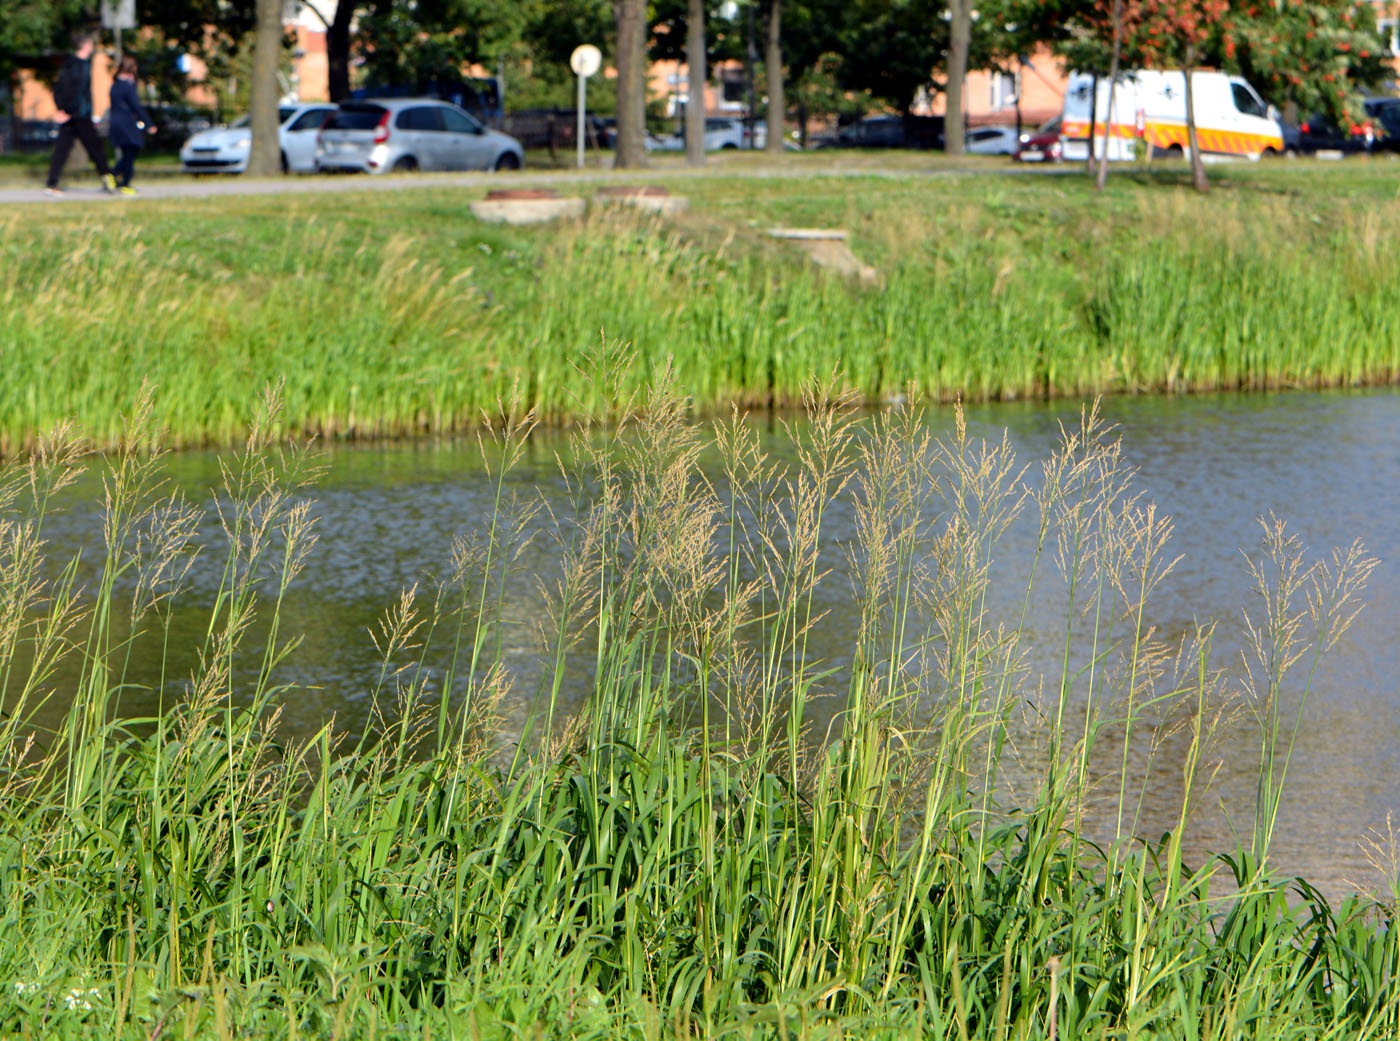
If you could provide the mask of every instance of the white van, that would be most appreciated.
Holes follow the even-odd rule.
[[[1114,93],[1112,123],[1109,127],[1109,89],[1107,77],[1100,78],[1094,104],[1094,156],[1103,156],[1106,141],[1109,160],[1128,160],[1135,156],[1135,142],[1140,138],[1158,154],[1189,154],[1186,120],[1185,77],[1183,71],[1139,70],[1121,74]],[[1196,70],[1191,76],[1198,139],[1203,156],[1222,155],[1257,159],[1262,155],[1284,153],[1284,144],[1276,113],[1244,79],[1215,71]],[[1067,83],[1062,120],[1062,158],[1085,160],[1089,154],[1091,95],[1095,95],[1093,75],[1075,72]]]

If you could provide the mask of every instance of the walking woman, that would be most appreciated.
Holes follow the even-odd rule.
[[[110,94],[110,139],[120,154],[114,169],[120,192],[125,195],[137,195],[136,190],[130,185],[137,155],[143,146],[143,133],[153,133],[155,129],[140,102],[136,86],[137,60],[129,54],[122,57]]]

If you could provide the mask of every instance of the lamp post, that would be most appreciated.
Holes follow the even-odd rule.
[[[746,147],[752,149],[754,145],[755,88],[754,83],[754,69],[757,60],[754,0],[749,0],[744,4],[746,17],[746,39],[744,69],[744,77],[746,105],[744,124],[747,141]],[[726,0],[720,5],[719,12],[721,17],[730,22],[736,21],[739,14],[739,3],[734,0]]]
[[[754,147],[755,99],[754,75],[757,56],[755,34],[755,6],[752,0],[747,4],[747,34],[745,67],[747,100],[746,130],[747,146],[751,151]]]

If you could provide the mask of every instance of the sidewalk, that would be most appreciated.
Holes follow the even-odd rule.
[[[953,175],[1066,173],[1083,169],[1077,164],[1054,171],[1024,164],[975,162],[878,163],[878,157],[840,157],[824,161],[804,160],[770,163],[764,161],[721,159],[695,169],[678,163],[618,171],[607,169],[518,171],[500,174],[489,172],[388,174],[379,176],[357,175],[288,175],[260,180],[242,175],[223,175],[195,178],[137,180],[138,197],[105,194],[92,174],[67,179],[64,196],[48,196],[38,181],[32,186],[0,188],[0,206],[33,203],[70,204],[85,203],[123,204],[144,199],[196,199],[263,195],[400,190],[418,188],[454,188],[481,189],[544,186],[558,187],[621,180],[632,182],[672,182],[711,177],[794,178],[818,177],[945,176]]]

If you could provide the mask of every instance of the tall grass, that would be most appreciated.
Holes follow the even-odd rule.
[[[8,376],[0,387],[0,450],[13,452],[73,413],[102,444],[119,436],[119,414],[147,378],[159,387],[160,436],[174,444],[235,444],[247,433],[243,396],[270,380],[284,383],[289,430],[330,434],[391,435],[472,427],[517,383],[543,423],[601,418],[619,406],[579,374],[576,363],[604,334],[633,344],[635,364],[619,398],[641,390],[670,357],[680,384],[699,410],[722,413],[728,405],[797,404],[809,375],[840,368],[846,387],[875,402],[907,392],[938,400],[1392,382],[1400,370],[1400,321],[1387,293],[1400,271],[1384,246],[1400,229],[1381,203],[1360,211],[1325,202],[1322,186],[1298,181],[1299,199],[1262,191],[1195,195],[1125,183],[1103,200],[1073,178],[1026,178],[1019,183],[887,178],[829,183],[810,179],[758,186],[740,179],[695,185],[695,215],[670,224],[601,213],[575,225],[505,231],[476,224],[453,192],[386,192],[348,213],[346,198],[248,202],[236,213],[139,207],[53,223],[27,213],[0,224],[0,350]],[[857,252],[881,269],[883,287],[865,290],[816,270],[763,235],[769,225],[793,220],[848,226]]]
[[[647,417],[587,439],[574,512],[546,523],[566,561],[539,632],[539,679],[514,670],[502,654],[503,591],[542,517],[500,490],[490,530],[458,542],[440,582],[403,593],[375,635],[384,666],[372,691],[379,721],[361,736],[327,727],[306,741],[279,735],[280,707],[308,693],[279,683],[278,662],[297,636],[278,629],[278,602],[312,548],[307,457],[275,447],[277,403],[269,398],[218,499],[225,572],[185,698],[153,720],[123,714],[124,662],[166,639],[164,622],[193,552],[195,510],[165,493],[144,405],[109,459],[102,578],[79,590],[73,566],[46,559],[41,534],[49,497],[84,463],[69,437],[45,442],[0,481],[0,667],[0,1033],[32,1037],[491,1037],[1386,1038],[1400,1031],[1396,895],[1331,904],[1311,886],[1270,869],[1269,843],[1286,780],[1292,709],[1309,690],[1312,664],[1353,618],[1371,561],[1356,546],[1310,565],[1283,524],[1269,521],[1259,551],[1248,682],[1235,694],[1210,665],[1208,625],[1169,647],[1147,625],[1153,589],[1172,566],[1169,523],[1137,495],[1114,441],[1091,410],[1041,469],[1022,468],[1005,443],[930,439],[912,409],[859,419],[848,394],[810,393],[811,433],[794,438],[792,464],[765,455],[743,422],[696,428],[664,372],[660,389],[628,410]],[[1259,720],[1260,764],[1255,826],[1242,848],[1190,863],[1184,830],[1210,779],[1212,734],[1241,704]],[[1016,602],[1066,596],[1064,647],[1030,646],[1019,612],[994,613],[999,537],[1026,516],[1039,532],[1035,570]],[[861,623],[849,650],[816,642],[813,594],[829,573],[822,530],[837,509],[857,518],[852,553]],[[1149,785],[1181,787],[1179,821],[1164,836],[1142,835],[1136,808]],[[490,453],[497,489],[536,420],[509,406]],[[565,674],[588,677],[589,697],[574,715],[556,698]],[[502,701],[528,694],[535,704],[523,732],[503,727]],[[61,725],[45,732],[35,715],[44,699],[72,699]],[[697,459],[712,447],[724,455],[723,478],[707,482]],[[64,659],[82,663],[76,690],[51,689]],[[838,706],[829,732],[808,728],[818,698]],[[247,641],[257,617],[271,620],[262,646]],[[600,392],[626,368],[614,355]]]

